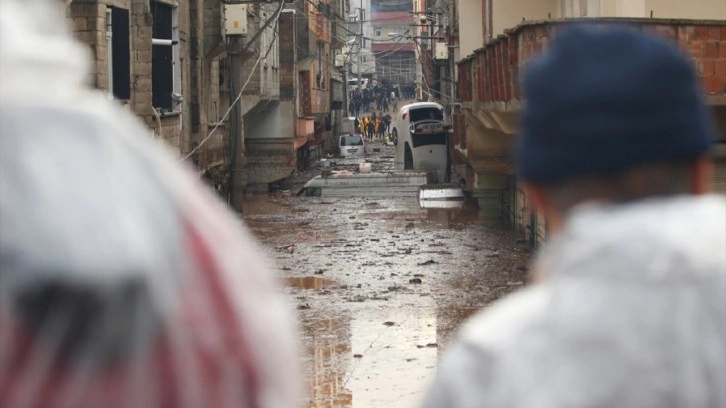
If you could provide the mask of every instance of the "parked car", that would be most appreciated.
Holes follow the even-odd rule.
[[[345,157],[359,157],[365,155],[365,144],[364,139],[362,135],[357,133],[352,133],[350,134],[345,134],[340,136],[338,145],[339,151],[340,156]]]

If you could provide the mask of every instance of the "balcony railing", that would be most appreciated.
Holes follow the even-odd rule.
[[[517,109],[522,96],[519,84],[519,73],[530,59],[543,51],[555,32],[568,24],[580,19],[525,22],[506,32],[459,63],[459,97],[463,102],[484,103],[508,103],[506,110]],[[626,23],[631,27],[659,34],[676,43],[684,51],[690,54],[695,64],[704,94],[711,98],[724,98],[726,94],[726,22],[719,21],[642,19],[624,19],[607,18],[603,19],[587,19],[592,23]]]
[[[331,39],[331,28],[330,19],[323,13],[316,13],[311,21],[311,23],[316,39],[319,41],[330,43]]]

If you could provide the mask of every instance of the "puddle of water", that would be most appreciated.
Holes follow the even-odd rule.
[[[287,277],[283,279],[286,285],[292,287],[300,289],[319,289],[331,287],[336,286],[336,282],[332,280],[318,277],[309,276],[307,277]]]
[[[378,318],[363,315],[352,321],[352,352],[361,355],[356,362],[351,363],[346,386],[353,394],[354,407],[371,407],[386,406],[406,408],[419,406],[427,388],[434,375],[438,349],[431,346],[437,343],[437,324],[434,304],[430,298],[419,302],[415,308],[398,306],[389,308]],[[385,325],[387,321],[394,325]]]
[[[476,207],[468,205],[460,209],[421,209],[416,198],[327,200],[316,198],[291,197],[280,200],[266,197],[253,202],[244,215],[253,232],[265,246],[294,295],[292,302],[297,303],[308,390],[303,405],[309,408],[364,408],[387,407],[405,408],[418,406],[435,372],[438,354],[467,317],[504,292],[515,287],[508,284],[521,279],[520,266],[529,255],[515,251],[516,241],[511,232],[484,224],[479,218]]]
[[[313,311],[302,318],[303,331],[302,335],[307,357],[306,366],[307,396],[301,406],[312,408],[352,407],[353,394],[343,386],[348,371],[351,353],[350,332],[350,317],[344,313],[317,313]]]

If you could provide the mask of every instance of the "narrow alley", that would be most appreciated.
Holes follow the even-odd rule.
[[[434,374],[438,356],[464,320],[481,307],[524,284],[530,248],[506,227],[479,221],[477,207],[468,204],[458,209],[421,209],[416,197],[376,198],[298,197],[293,194],[278,193],[247,198],[245,216],[247,224],[266,247],[288,289],[299,313],[304,348],[307,407],[415,407]],[[390,147],[369,144],[369,151],[378,150],[365,158],[379,169],[386,169],[391,163]],[[337,159],[343,166],[352,164]]]

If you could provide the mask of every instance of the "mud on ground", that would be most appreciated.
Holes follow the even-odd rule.
[[[530,256],[530,249],[506,227],[481,222],[473,205],[454,210],[420,209],[415,198],[394,199],[298,197],[280,194],[250,197],[246,203],[244,217],[248,225],[263,244],[285,282],[301,322],[300,335],[305,348],[305,371],[308,382],[306,401],[307,407],[416,407],[434,374],[438,357],[466,318],[492,301],[522,286]],[[391,153],[379,152],[373,158],[379,167],[391,165]],[[317,169],[302,177],[297,184],[316,173]]]

